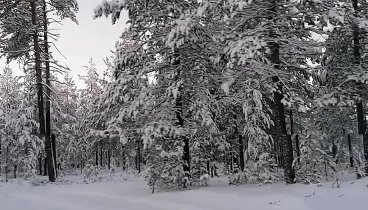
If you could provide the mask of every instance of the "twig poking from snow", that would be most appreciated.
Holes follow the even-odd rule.
[[[307,197],[311,197],[315,195],[315,190],[312,194],[304,196]]]
[[[338,176],[334,182],[333,182],[332,187],[333,189],[336,183],[337,188],[340,188],[339,181],[339,179]]]
[[[336,197],[341,197],[345,195],[343,194],[341,194]]]

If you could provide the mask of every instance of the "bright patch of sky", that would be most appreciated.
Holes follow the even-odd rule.
[[[101,74],[106,68],[103,59],[112,55],[111,51],[114,50],[116,42],[126,27],[127,16],[124,12],[119,22],[114,25],[113,26],[110,18],[93,19],[93,12],[95,8],[102,0],[79,0],[79,10],[77,17],[79,23],[78,25],[68,20],[63,22],[63,26],[54,25],[50,28],[57,29],[60,36],[59,40],[56,43],[57,47],[63,55],[62,55],[54,49],[53,52],[54,57],[60,62],[60,64],[66,65],[71,69],[70,73],[76,81],[77,85],[81,86],[82,82],[78,80],[78,75],[85,75],[86,72],[84,66],[88,65],[90,58],[93,58],[94,61],[98,70]],[[21,75],[22,73],[17,63],[13,62],[10,66],[13,68],[16,75]],[[4,68],[5,64],[5,59],[0,59],[0,70]]]

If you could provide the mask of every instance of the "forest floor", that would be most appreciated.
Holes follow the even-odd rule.
[[[281,183],[262,185],[241,185],[237,186],[229,185],[226,178],[215,178],[211,180],[208,187],[181,191],[151,194],[151,193],[143,178],[130,173],[116,173],[116,174],[103,177],[99,182],[85,184],[81,176],[70,176],[55,184],[46,184],[39,180],[30,182],[13,179],[6,183],[0,183],[0,210],[7,210],[245,210],[271,210],[275,209],[284,210],[344,210],[353,208],[364,209],[368,198],[368,178],[356,180],[352,177],[341,179],[339,188],[332,188],[332,181],[316,185],[308,185],[300,184],[286,185]]]

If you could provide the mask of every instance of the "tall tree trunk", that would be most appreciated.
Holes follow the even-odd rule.
[[[51,137],[51,93],[50,70],[50,61],[48,38],[48,28],[47,9],[46,0],[43,0],[43,27],[44,33],[43,31],[44,39],[44,48],[45,68],[45,72],[46,86],[47,84],[46,91],[46,126],[45,145],[46,161],[47,159],[48,171],[49,181],[54,182],[56,181],[56,176],[54,159],[54,155],[52,150]]]
[[[273,76],[272,79],[277,89],[274,92],[274,103],[275,107],[274,112],[274,140],[281,145],[282,152],[283,156],[283,160],[284,176],[286,183],[293,183],[295,178],[295,174],[293,166],[293,151],[292,142],[291,138],[288,138],[287,133],[285,115],[284,105],[282,104],[283,94],[283,89],[282,84],[278,76]],[[275,30],[270,30],[270,38],[274,40],[269,43],[269,47],[271,52],[270,60],[276,69],[280,69],[280,45],[276,42],[277,36]],[[272,0],[270,7],[271,16],[270,17],[271,20],[277,16],[278,10],[278,4],[277,0]]]
[[[365,114],[364,110],[363,99],[361,98],[357,103],[357,114],[358,128],[358,132],[361,136],[362,134],[363,145],[365,164],[365,173],[368,174],[368,138],[366,126]],[[360,37],[359,28],[356,23],[353,23],[353,43],[354,63],[358,66],[359,66],[361,61],[361,55],[360,50],[361,52]],[[355,14],[354,13],[355,17],[358,17],[359,8],[358,4],[358,0],[352,0],[352,2]]]
[[[178,93],[176,99],[176,103],[175,105],[176,111],[177,126],[184,127],[183,105],[183,91],[182,84],[179,88]],[[182,158],[183,162],[183,169],[185,173],[188,178],[190,177],[190,154],[189,141],[188,137],[184,136],[183,139],[183,154]],[[176,66],[180,65],[180,59],[179,59],[177,54],[174,55],[174,56],[176,60],[174,61],[173,65]],[[179,83],[181,72],[180,68],[177,73],[175,81]]]
[[[41,50],[39,44],[39,40],[38,36],[39,34],[38,29],[36,5],[36,0],[31,0],[30,3],[32,18],[32,24],[34,27],[34,31],[32,36],[33,38],[34,49],[35,69],[36,73],[37,91],[38,100],[37,101],[38,108],[39,128],[39,134],[41,138],[45,137],[45,124],[44,107],[43,90],[42,77],[41,60],[41,56],[40,52]]]

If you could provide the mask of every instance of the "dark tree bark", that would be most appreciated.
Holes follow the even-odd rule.
[[[183,105],[183,90],[182,86],[179,88],[176,100],[175,108],[176,108],[175,112],[177,121],[176,124],[181,127],[184,127]],[[189,140],[185,135],[183,138],[183,154],[182,158],[183,162],[183,169],[187,177],[190,177],[190,155]],[[180,65],[180,59],[179,59],[177,54],[174,55],[174,56],[176,60],[174,61],[173,65],[176,66]],[[175,81],[178,82],[180,78],[181,72],[180,67],[177,73]]]
[[[273,137],[276,143],[280,144],[283,156],[283,160],[284,176],[286,183],[293,183],[295,178],[295,174],[293,166],[293,150],[291,138],[288,138],[287,133],[285,115],[284,105],[282,104],[283,94],[283,90],[282,83],[278,76],[273,76],[272,79],[276,87],[276,91],[274,91],[274,128]],[[270,60],[276,69],[280,69],[280,45],[276,41],[272,41],[268,44],[271,52],[270,56]],[[277,16],[278,9],[277,0],[272,0],[270,6],[270,10],[271,14],[270,20],[276,16]],[[276,31],[272,30],[270,32],[270,39],[277,39]]]
[[[37,88],[37,94],[38,98],[37,103],[38,107],[39,129],[39,135],[42,137],[46,136],[45,135],[45,124],[44,107],[43,90],[42,77],[41,60],[41,56],[40,52],[41,50],[39,45],[39,41],[38,34],[39,36],[37,20],[36,2],[35,0],[31,0],[30,3],[32,18],[32,23],[35,29],[32,36],[33,36],[34,51],[35,65],[36,76]]]
[[[41,153],[38,158],[39,171],[39,175],[42,175],[42,158]]]
[[[99,144],[100,150],[100,166],[103,167],[103,152],[102,143],[100,140]]]
[[[111,149],[109,149],[108,152],[108,168],[110,171],[111,167]]]
[[[52,149],[53,159],[53,160],[55,172],[56,177],[58,177],[58,169],[57,165],[58,167],[57,160],[57,155],[56,146],[57,148],[56,141],[56,137],[53,133],[51,136]]]
[[[99,148],[98,150],[98,145],[99,144],[95,143],[95,148],[96,146],[95,153],[95,165],[98,166],[99,161],[98,156]]]
[[[239,161],[240,171],[243,172],[245,167],[244,156],[244,144],[243,137],[241,131],[239,131],[237,120],[236,111],[234,107],[234,114],[233,112],[235,123],[235,134],[237,135],[238,141],[238,145]]]
[[[350,165],[353,169],[354,165],[354,160],[352,147],[352,143],[350,134],[348,134],[348,141],[349,155]]]
[[[46,119],[45,124],[46,122],[45,148],[46,158],[48,171],[49,181],[54,182],[56,181],[56,176],[54,158],[55,154],[53,154],[51,139],[51,99],[50,97],[51,93],[50,70],[50,63],[49,59],[50,57],[49,53],[48,34],[48,28],[47,9],[46,2],[47,1],[43,0],[43,24],[44,48],[45,68],[46,90]]]
[[[297,157],[297,161],[299,165],[300,163],[300,147],[299,136],[297,135],[295,135],[295,148]],[[290,124],[291,139],[294,134],[294,124],[293,113],[291,109],[289,112]]]
[[[48,168],[47,164],[48,166],[46,158],[43,159],[44,165],[43,164],[44,167],[43,176],[48,176]]]
[[[8,164],[9,160],[9,146],[7,146],[6,149],[5,165],[5,174],[6,182],[8,182],[8,173],[9,171],[8,166],[9,162]]]
[[[137,142],[137,148],[136,163],[136,168],[138,171],[139,174],[141,171],[141,148],[140,141],[139,139],[135,142]]]
[[[13,167],[14,179],[18,178],[17,177],[17,165],[13,165]]]
[[[233,152],[231,152],[230,155],[230,170],[232,174],[234,170],[234,166],[233,162],[234,164]]]
[[[368,138],[366,126],[365,114],[364,110],[363,99],[361,98],[357,103],[357,113],[358,129],[358,133],[363,136],[362,137],[363,141],[363,146],[365,162],[365,173],[368,174]],[[353,26],[353,43],[354,63],[359,66],[361,59],[361,55],[360,51],[361,51],[359,27],[354,23]],[[358,0],[353,0],[352,2],[355,14],[355,17],[358,17],[359,8],[358,4]],[[363,84],[358,84],[359,87]]]

